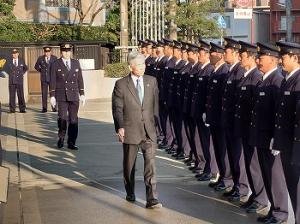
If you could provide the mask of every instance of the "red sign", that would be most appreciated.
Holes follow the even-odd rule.
[[[252,0],[235,0],[236,5],[241,8],[244,8],[249,6]]]

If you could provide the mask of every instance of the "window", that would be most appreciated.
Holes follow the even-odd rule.
[[[286,5],[286,0],[278,0],[277,4],[282,7],[285,7]]]
[[[75,8],[77,6],[78,2],[78,0],[46,0],[46,6],[49,7],[62,7]]]
[[[280,23],[280,25],[279,30],[284,31],[286,30],[286,24],[287,26],[286,21],[286,16],[281,16]]]
[[[231,20],[230,22],[230,16],[224,16],[225,24],[226,22],[226,27],[227,29],[231,28],[231,22],[230,24]]]

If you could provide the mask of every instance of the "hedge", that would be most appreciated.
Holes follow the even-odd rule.
[[[109,64],[105,66],[104,71],[105,71],[105,75],[106,77],[117,78],[123,77],[129,74],[129,68],[127,63],[112,63],[114,64]]]

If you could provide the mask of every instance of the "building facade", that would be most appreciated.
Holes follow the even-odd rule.
[[[286,36],[286,13],[285,0],[272,0],[270,4],[271,17],[270,20],[270,37],[272,42],[274,42],[280,40],[285,40]],[[292,18],[292,38],[294,42],[296,42],[300,43],[300,1],[298,0],[292,0],[292,8],[291,12]]]
[[[57,24],[78,24],[80,19],[79,16],[78,11],[76,8],[80,0],[16,0],[14,8],[14,14],[19,21],[28,22],[44,23]],[[97,0],[82,0],[81,3],[82,12],[86,15],[83,21],[83,24],[90,24],[91,18],[92,16],[101,5],[104,2]],[[94,26],[100,26],[105,24],[105,19],[106,11],[104,8],[95,18],[92,24]]]

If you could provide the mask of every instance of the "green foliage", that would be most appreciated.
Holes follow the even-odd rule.
[[[15,2],[15,0],[0,0],[0,17],[7,17],[12,18],[14,17],[13,13],[13,9]]]
[[[166,19],[170,20],[173,19],[179,29],[179,36],[183,37],[187,37],[188,40],[192,40],[193,38],[201,36],[203,38],[208,38],[219,37],[221,30],[218,28],[216,20],[210,16],[210,12],[221,12],[221,8],[220,6],[223,1],[221,0],[203,0],[199,1],[188,1],[184,3],[177,3],[175,10],[176,10],[176,16],[167,15]]]
[[[106,65],[104,69],[105,71],[105,75],[106,77],[117,78],[124,77],[130,73],[129,68],[127,63],[113,63],[115,64],[110,64]]]

